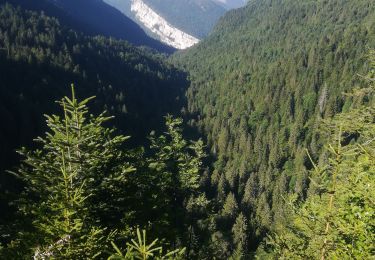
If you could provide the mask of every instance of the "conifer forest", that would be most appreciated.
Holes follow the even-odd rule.
[[[59,0],[0,0],[0,260],[21,259],[125,259],[228,259],[232,260],[271,259],[375,259],[375,0],[248,0],[242,7],[225,11],[208,35],[191,47],[181,50],[170,47],[144,32],[141,26],[102,0],[81,1]],[[180,24],[204,13],[198,6],[217,6],[217,0],[197,0],[191,10],[174,10],[184,14]],[[168,13],[169,4],[148,0],[151,7],[160,5]],[[199,22],[191,21],[187,27],[199,31]],[[166,19],[179,19],[171,12]],[[78,16],[70,10],[76,9],[83,14]],[[109,17],[99,20],[98,14]]]

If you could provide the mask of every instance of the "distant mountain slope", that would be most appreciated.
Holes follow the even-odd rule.
[[[200,39],[206,37],[210,32],[220,17],[225,13],[225,9],[224,9],[211,0],[182,0],[178,1],[174,0],[144,0],[144,2],[176,27]]]
[[[199,39],[201,39],[207,36],[219,18],[227,11],[221,6],[211,0],[178,0],[180,1],[172,0],[104,0],[104,1],[122,11],[126,15],[130,17],[153,35],[152,28],[146,24],[138,17],[135,8],[131,7],[140,2],[145,5],[146,5],[168,22],[171,26]],[[146,19],[149,17],[144,17],[142,18]],[[156,37],[161,38],[157,34]]]
[[[221,19],[209,37],[190,49],[177,53],[173,59],[189,71],[192,83],[188,92],[189,112],[194,116],[190,122],[206,134],[212,154],[216,159],[212,175],[206,176],[207,190],[218,203],[218,217],[212,223],[211,233],[215,240],[212,244],[214,254],[220,254],[217,259],[228,259],[230,250],[236,248],[235,240],[242,236],[237,234],[231,235],[235,223],[242,223],[248,220],[247,233],[243,236],[249,239],[248,248],[239,248],[240,252],[247,252],[263,238],[268,230],[275,230],[285,219],[284,197],[289,193],[297,193],[300,199],[307,197],[310,179],[307,171],[313,166],[304,149],[308,149],[315,162],[326,160],[322,151],[322,140],[318,130],[321,118],[329,118],[341,111],[347,111],[352,105],[353,99],[343,97],[342,93],[364,84],[359,74],[365,75],[369,69],[367,58],[370,49],[375,49],[375,1],[363,0],[330,0],[320,1],[298,0],[253,0],[246,7],[230,11]]]
[[[232,9],[242,7],[249,1],[247,0],[212,0],[227,9]]]
[[[178,49],[184,49],[190,47],[199,42],[199,39],[195,38],[194,36],[190,35],[175,27],[141,0],[132,0],[131,10],[134,14],[135,18],[142,24],[146,31],[150,31],[152,35],[155,35],[157,39],[165,43]]]
[[[126,40],[135,45],[140,46],[147,46],[163,52],[174,52],[173,48],[163,44],[147,35],[140,26],[124,15],[116,9],[100,0],[92,0],[88,1],[82,0],[35,0],[31,1],[27,0],[1,0],[0,2],[8,2],[12,4],[18,5],[30,10],[42,10],[47,14],[59,18],[61,22],[65,23],[71,28],[92,35],[102,35],[119,39]]]

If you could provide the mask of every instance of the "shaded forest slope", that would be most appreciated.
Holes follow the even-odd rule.
[[[43,114],[54,112],[57,106],[53,101],[68,93],[70,84],[75,82],[78,94],[83,96],[96,95],[97,97],[93,110],[100,111],[104,108],[117,117],[114,123],[121,131],[126,131],[133,136],[132,140],[136,143],[143,142],[146,135],[153,129],[158,129],[162,124],[164,115],[168,113],[178,113],[183,102],[181,95],[187,86],[185,74],[177,70],[164,62],[165,57],[147,50],[134,47],[126,42],[103,37],[89,37],[71,30],[56,19],[37,12],[16,9],[10,5],[2,5],[0,9],[0,65],[2,73],[0,75],[0,115],[3,121],[0,131],[0,141],[1,145],[0,158],[0,170],[4,170],[13,164],[16,159],[14,150],[22,146],[28,146],[33,138],[42,132]]]

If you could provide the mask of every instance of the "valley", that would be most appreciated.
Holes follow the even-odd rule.
[[[0,117],[3,121],[0,130],[0,259],[324,259],[371,259],[374,255],[375,177],[375,2],[367,0],[276,0],[227,1],[197,0],[65,0],[0,0]]]

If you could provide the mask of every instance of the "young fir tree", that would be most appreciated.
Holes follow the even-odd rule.
[[[310,194],[307,200],[298,205],[295,195],[291,198],[291,213],[294,212],[291,224],[271,237],[269,242],[277,259],[373,259],[375,252],[375,206],[374,202],[375,194],[375,103],[374,95],[375,91],[375,74],[373,70],[366,79],[371,82],[368,88],[354,90],[353,93],[347,95],[357,107],[352,109],[348,112],[339,114],[332,120],[324,123],[323,127],[331,138],[331,142],[327,145],[328,155],[328,161],[322,165],[314,165],[314,170],[311,177]],[[373,63],[375,69],[375,59]]]
[[[223,206],[222,213],[222,215],[230,220],[235,220],[236,216],[237,217],[239,209],[236,199],[233,193],[229,193],[227,197]]]
[[[236,219],[235,223],[232,228],[232,232],[233,244],[236,246],[233,257],[236,259],[246,259],[247,254],[248,242],[248,225],[246,217],[241,212]]]
[[[56,115],[46,116],[48,129],[45,137],[36,139],[41,145],[41,149],[33,150],[22,149],[20,153],[25,159],[16,174],[24,183],[25,187],[18,205],[24,218],[31,220],[32,226],[30,232],[19,231],[19,238],[12,242],[9,247],[28,249],[18,251],[20,258],[32,254],[35,259],[55,258],[64,259],[70,259],[93,258],[102,254],[109,244],[106,240],[112,236],[105,234],[103,226],[102,215],[111,215],[116,210],[117,200],[121,199],[118,195],[121,184],[125,182],[127,174],[135,170],[126,160],[127,155],[120,148],[128,137],[120,135],[113,137],[114,130],[103,127],[103,123],[107,122],[110,118],[102,114],[96,117],[88,114],[88,109],[86,105],[92,98],[86,99],[80,102],[76,99],[73,86],[71,98],[64,97],[59,103],[63,111],[62,117]],[[102,196],[109,193],[108,197]]]
[[[168,229],[166,233],[172,233],[170,237],[186,236],[183,234],[187,229],[191,228],[192,216],[197,209],[189,210],[189,206],[194,200],[197,206],[201,204],[203,208],[207,203],[206,199],[199,190],[199,181],[202,164],[202,160],[205,155],[203,149],[203,143],[201,139],[195,142],[189,142],[184,139],[182,133],[182,119],[175,119],[170,116],[166,116],[166,122],[167,132],[159,137],[151,136],[151,147],[155,153],[148,160],[149,168],[152,172],[153,183],[157,183],[156,187],[158,190],[157,194],[158,200],[157,207],[160,212],[159,218],[163,218]],[[189,234],[182,240],[189,240]],[[189,244],[191,241],[185,241]]]
[[[153,240],[151,243],[148,243],[146,237],[146,231],[142,229],[142,234],[138,228],[137,231],[137,240],[131,238],[131,243],[128,242],[126,250],[121,251],[116,244],[112,242],[112,246],[116,252],[110,256],[109,256],[108,260],[130,260],[139,259],[144,260],[148,259],[167,260],[175,260],[184,259],[185,248],[180,249],[176,249],[172,251],[166,252],[163,251],[163,247],[158,244],[158,239]]]

